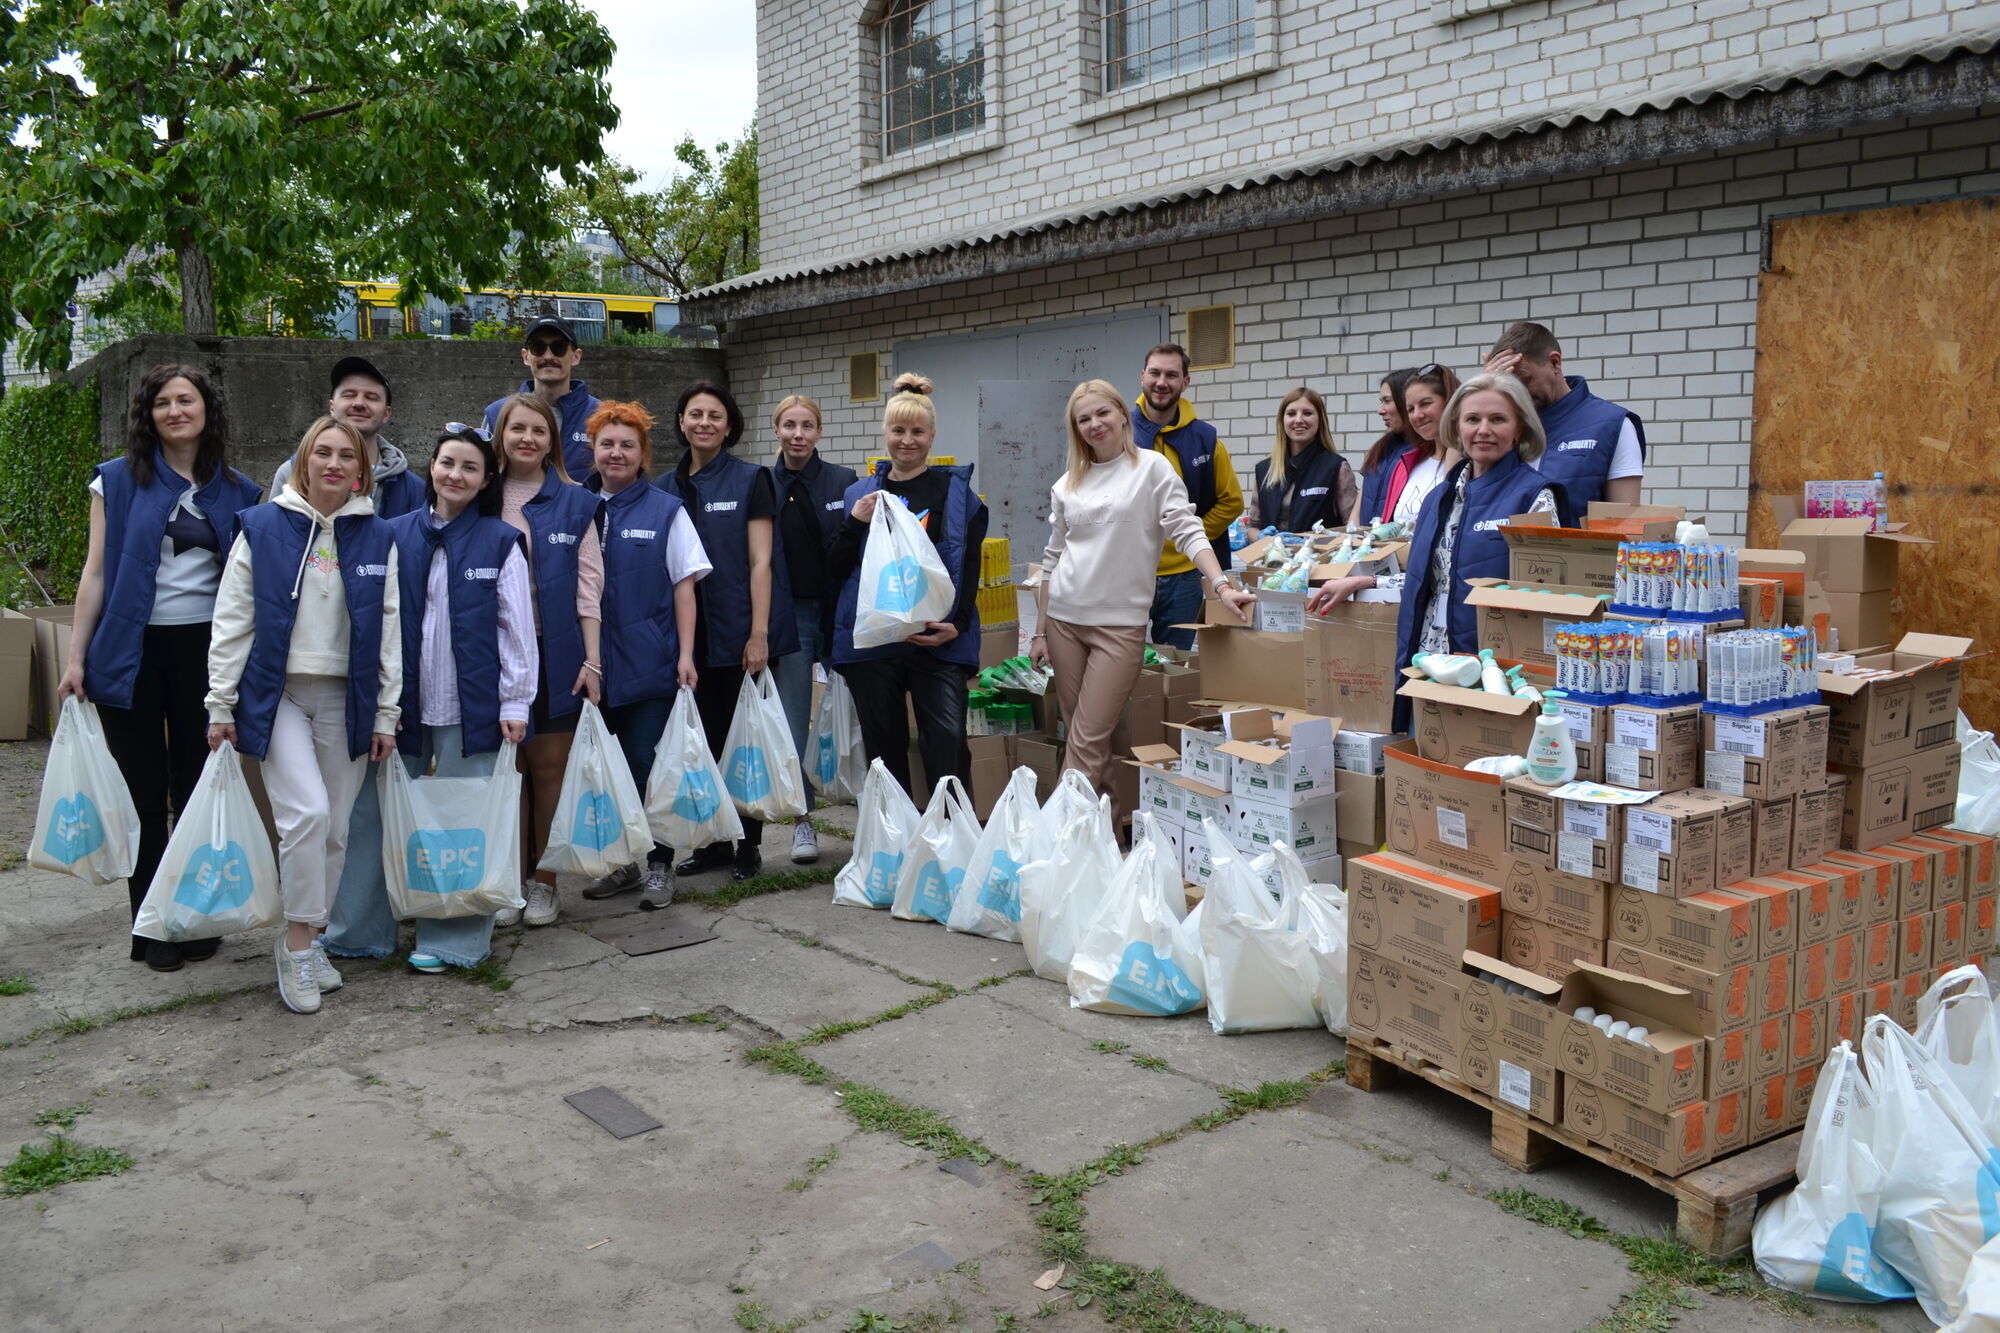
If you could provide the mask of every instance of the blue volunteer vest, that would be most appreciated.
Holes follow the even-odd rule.
[[[168,520],[187,484],[155,450],[149,485],[137,488],[125,458],[112,459],[94,468],[103,490],[103,605],[86,654],[85,689],[93,703],[129,709],[143,652],[144,634],[153,610],[161,544]],[[216,535],[218,551],[225,560],[236,536],[238,512],[258,503],[262,490],[236,469],[223,466],[209,482],[196,488],[194,500]]]
[[[697,583],[699,613],[706,625],[707,661],[697,666],[720,667],[739,665],[751,628],[751,601],[747,533],[747,505],[753,487],[765,469],[724,450],[697,475],[698,503],[682,493],[679,469],[669,471],[658,484],[686,506],[714,569]],[[778,522],[772,517],[771,588],[767,628],[768,656],[773,659],[798,651],[799,643]]]
[[[1266,484],[1271,464],[1269,457],[1256,463],[1255,482],[1259,503],[1258,514],[1265,525],[1275,524],[1287,491],[1292,492],[1286,530],[1297,532],[1308,531],[1315,522],[1325,522],[1329,528],[1343,526],[1347,516],[1337,508],[1341,475],[1349,468],[1345,459],[1314,442],[1287,460],[1286,485]]]
[[[1623,423],[1632,421],[1643,458],[1645,439],[1640,417],[1619,405],[1592,395],[1583,376],[1568,376],[1571,391],[1561,400],[1542,409],[1539,416],[1548,442],[1536,467],[1546,478],[1564,485],[1577,522],[1581,522],[1590,501],[1601,499]]]
[[[819,522],[822,554],[831,545],[845,517],[847,489],[856,481],[856,472],[844,466],[827,462],[816,452],[803,468],[796,471],[787,468],[781,460],[770,465],[779,513],[783,512],[790,489],[794,486],[802,487]]]
[[[1218,436],[1213,426],[1198,417],[1191,416],[1184,424],[1163,428],[1155,423],[1135,404],[1130,413],[1135,442],[1142,450],[1159,447],[1172,452],[1179,461],[1181,475],[1197,516],[1205,516],[1217,501],[1214,460]],[[1227,555],[1226,543],[1217,555]]]
[[[421,651],[429,572],[434,552],[443,547],[448,572],[450,636],[458,684],[464,756],[495,752],[500,744],[498,577],[508,553],[522,548],[522,534],[498,517],[481,515],[471,507],[442,528],[433,528],[428,507],[389,522],[397,552],[403,653],[402,726],[398,748],[413,757],[422,753]]]
[[[389,477],[377,478],[372,495],[377,517],[386,520],[424,508],[427,503],[426,490],[422,478],[407,470]]]
[[[561,434],[561,445],[566,469],[573,478],[586,479],[594,473],[594,455],[586,424],[601,402],[589,394],[587,381],[572,379],[568,391],[557,405]],[[492,433],[504,397],[489,404],[484,411],[484,428]],[[535,391],[535,382],[531,378],[522,383],[517,393],[532,395]]]
[[[1374,470],[1364,472],[1361,485],[1360,521],[1365,524],[1388,520],[1389,515],[1383,512],[1389,480],[1399,459],[1413,451],[1413,446],[1398,434],[1386,450]]]
[[[298,607],[294,591],[302,557],[316,527],[308,517],[270,502],[244,510],[239,523],[251,554],[254,629],[251,647],[239,684],[235,721],[240,752],[264,760],[277,707],[284,690],[287,659]],[[340,573],[350,625],[346,698],[346,722],[351,759],[367,754],[378,703],[383,610],[392,538],[387,521],[370,515],[348,515],[333,521]]]
[[[599,496],[579,485],[564,482],[551,469],[546,471],[540,491],[522,509],[530,530],[529,557],[541,627],[540,687],[549,718],[565,716],[580,708],[580,697],[571,692],[584,662],[584,646],[577,610],[579,542],[591,539],[595,515],[601,503]]]
[[[888,659],[926,652],[945,662],[977,670],[980,658],[980,628],[976,605],[966,631],[946,644],[931,649],[902,642],[869,649],[856,649],[852,639],[858,604],[861,574],[858,562],[841,587],[835,614],[832,660],[835,664]],[[937,555],[953,578],[963,569],[968,525],[984,507],[971,485],[971,465],[938,467],[950,476],[945,507],[943,540],[937,543]],[[889,465],[886,461],[877,464],[875,472],[849,486],[845,500],[849,510],[861,496],[880,490]],[[893,497],[886,497],[877,503],[900,502]]]
[[[1447,618],[1451,651],[1471,654],[1477,650],[1476,609],[1466,604],[1467,580],[1484,577],[1506,578],[1509,567],[1509,548],[1497,528],[1512,516],[1526,512],[1544,486],[1555,491],[1559,524],[1568,525],[1569,513],[1563,489],[1511,451],[1482,476],[1468,480],[1452,556]],[[1408,665],[1420,639],[1419,627],[1433,593],[1432,554],[1456,498],[1456,480],[1471,464],[1463,459],[1426,498],[1418,516],[1405,567],[1406,582],[1398,617],[1398,669]],[[1409,712],[1407,699],[1397,698],[1397,730],[1406,732]]]
[[[683,509],[681,500],[640,479],[605,499],[598,517],[603,539],[605,582],[602,603],[602,682],[606,706],[616,707],[647,699],[674,697],[676,691],[679,648],[673,581],[665,559],[672,522]]]

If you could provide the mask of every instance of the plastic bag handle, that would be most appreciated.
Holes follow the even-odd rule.
[[[233,743],[225,740],[214,751],[209,762],[216,772],[217,799],[211,802],[211,829],[209,843],[210,848],[219,852],[226,848],[228,841],[225,825],[225,809],[229,803],[226,798],[236,782],[244,780],[240,757]]]
[[[960,779],[955,775],[947,775],[938,783],[938,789],[944,792],[948,818],[954,822],[966,821],[976,824],[977,818],[971,798]]]
[[[1918,1021],[1917,1028],[1919,1035],[1932,1026],[1935,1016],[1949,1006],[1952,1001],[1970,995],[1976,995],[1990,1001],[1992,997],[1990,985],[1979,967],[1968,964],[1956,967],[1944,973],[1924,993],[1918,1000]],[[1966,983],[1963,990],[1958,989],[1960,983]]]

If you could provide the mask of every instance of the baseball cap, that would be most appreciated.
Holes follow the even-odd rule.
[[[361,375],[374,380],[383,386],[385,401],[392,401],[392,392],[389,382],[384,375],[371,361],[359,356],[346,356],[337,361],[332,368],[330,378],[330,390],[337,390],[341,382],[352,375]]]
[[[539,333],[551,332],[557,334],[573,345],[577,343],[577,338],[568,322],[558,317],[545,315],[534,320],[524,330],[522,341],[524,345]]]

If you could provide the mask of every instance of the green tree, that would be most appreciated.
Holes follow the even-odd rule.
[[[25,320],[24,360],[57,369],[69,359],[66,309],[82,280],[128,261],[170,256],[186,332],[207,335],[258,293],[294,283],[300,309],[324,309],[336,275],[396,274],[408,299],[489,283],[507,267],[510,240],[538,246],[557,233],[559,180],[576,185],[602,157],[602,135],[618,123],[606,80],[615,47],[597,18],[571,0],[12,0],[0,12],[0,221],[10,240],[0,251],[0,333]]]
[[[660,190],[641,190],[637,171],[611,160],[577,194],[576,207],[581,219],[610,233],[635,266],[663,284],[662,295],[679,296],[756,268],[759,225],[757,130],[754,122],[737,144],[718,143],[711,154],[685,135],[674,151],[684,170]]]

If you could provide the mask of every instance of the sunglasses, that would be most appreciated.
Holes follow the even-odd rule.
[[[448,435],[470,435],[485,443],[490,443],[492,438],[491,432],[482,427],[469,425],[463,422],[453,421],[446,424],[444,432]]]
[[[552,354],[557,355],[566,355],[573,345],[565,339],[555,339],[553,340],[535,340],[524,344],[525,348],[533,354],[538,355]]]
[[[1440,375],[1444,369],[1437,363],[1429,363],[1413,371],[1412,379],[1424,379]]]

